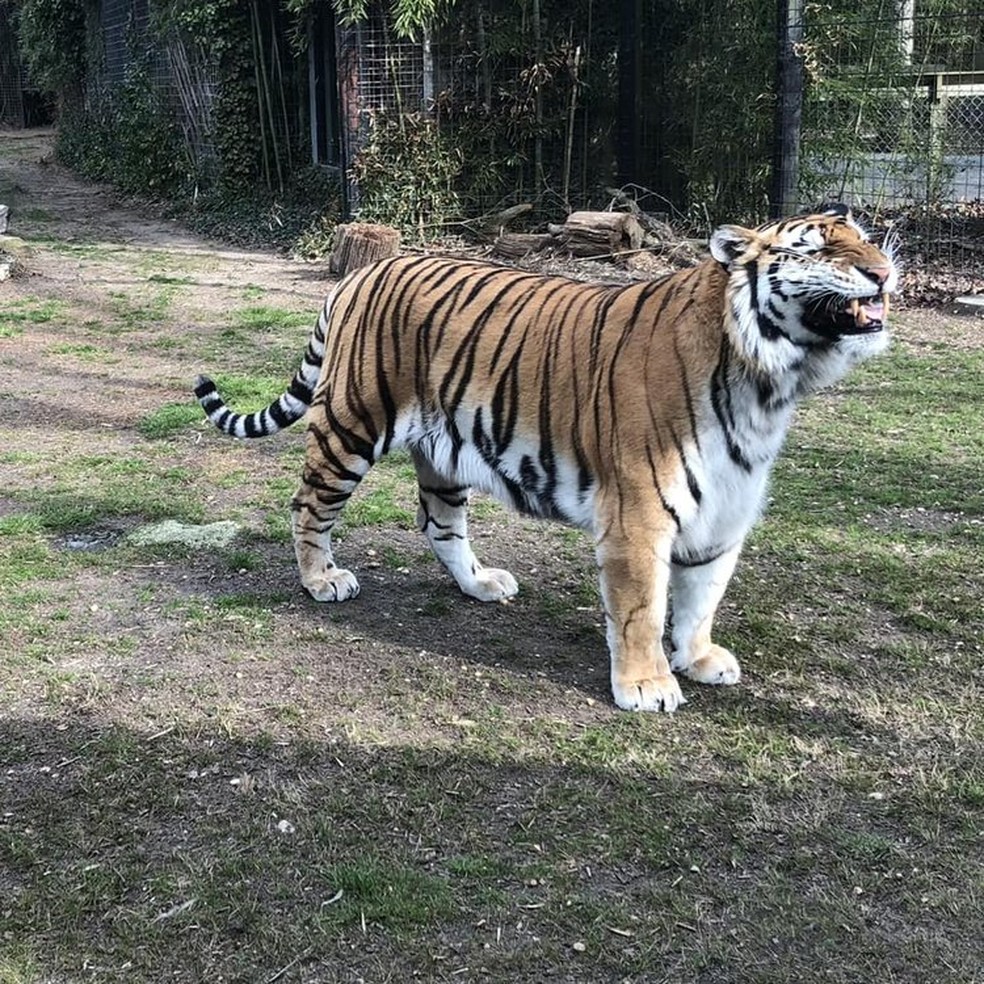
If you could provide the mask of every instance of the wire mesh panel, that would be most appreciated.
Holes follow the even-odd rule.
[[[602,5],[586,0],[545,0],[521,4],[504,0],[470,0],[456,8],[460,14],[440,32],[437,115],[464,155],[464,200],[478,211],[514,201],[529,201],[554,217],[565,208],[606,207],[623,187],[649,211],[664,211],[702,228],[711,221],[752,221],[765,213],[772,127],[771,89],[775,65],[775,6],[771,3],[742,4],[731,0],[704,0],[698,5],[630,2]]]
[[[617,87],[617,73],[612,71],[618,44],[618,9],[597,10],[592,3],[542,1],[521,5],[503,0],[475,0],[460,5],[460,15],[440,29],[435,43],[435,112],[442,128],[462,153],[461,191],[463,203],[472,214],[492,211],[517,202],[529,202],[539,215],[555,219],[563,209],[582,206],[594,195],[600,199],[605,187],[616,183],[614,157]],[[645,128],[641,125],[633,130],[641,135]]]
[[[237,184],[260,177],[270,189],[284,191],[294,171],[307,164],[310,137],[306,95],[307,67],[291,46],[296,21],[284,2],[269,3],[258,0],[229,6],[223,13],[228,43],[207,48],[182,21],[179,9],[142,0],[101,0],[93,9],[95,43],[86,88],[88,113],[111,129],[115,122],[151,120],[174,161],[172,172],[199,188],[220,178]],[[219,49],[233,52],[221,66]],[[161,144],[147,137],[155,151]]]
[[[180,143],[187,157],[187,170],[199,180],[208,180],[214,170],[213,108],[218,85],[216,66],[197,45],[187,42],[178,31],[153,22],[147,0],[101,0],[98,19],[101,54],[98,71],[90,78],[89,93],[90,109],[103,114],[119,114],[137,98],[162,119],[170,121],[181,135]]]
[[[163,42],[163,52],[166,60],[155,78],[155,85],[164,96],[182,131],[184,145],[189,156],[193,172],[199,181],[207,182],[214,178],[217,162],[214,128],[214,110],[219,88],[217,66],[197,45],[186,42],[177,32],[171,31]]]
[[[0,2],[0,125],[23,126],[25,121],[23,93],[25,80],[17,47],[12,12],[6,3]]]
[[[807,8],[805,58],[810,79],[805,106],[800,188],[804,205],[824,200],[843,200],[876,220],[902,221],[906,240],[922,259],[942,258],[965,265],[979,262],[984,225],[984,10],[962,0],[934,0],[924,3],[905,0],[891,4],[864,0],[860,3],[829,3]]]
[[[362,114],[416,112],[424,108],[424,70],[423,47],[422,42],[396,38],[390,29],[384,10],[376,5],[363,23],[356,28],[356,71],[358,75],[358,97]]]

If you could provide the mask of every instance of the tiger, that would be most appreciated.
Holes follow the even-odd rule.
[[[279,398],[254,414],[232,412],[207,376],[196,377],[194,391],[207,417],[226,435],[249,439],[270,435],[307,416],[306,451],[300,486],[291,502],[293,543],[302,585],[317,602],[341,602],[359,595],[357,576],[334,562],[331,531],[360,480],[380,457],[399,447],[409,450],[418,484],[417,524],[464,595],[486,602],[505,601],[519,591],[511,572],[480,564],[469,541],[466,508],[473,486],[497,497],[523,514],[559,520],[589,533],[599,573],[614,702],[622,710],[675,712],[685,701],[677,675],[712,686],[736,684],[742,673],[734,653],[710,640],[712,623],[750,529],[761,513],[769,475],[799,402],[887,347],[889,299],[899,284],[893,244],[874,245],[847,207],[836,205],[751,228],[723,224],[709,238],[709,257],[663,278],[621,285],[583,283],[466,258],[408,254],[375,262],[346,276],[325,301],[293,381]]]

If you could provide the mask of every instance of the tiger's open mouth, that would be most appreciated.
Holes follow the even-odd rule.
[[[809,306],[803,320],[806,327],[812,331],[827,337],[876,333],[884,327],[889,311],[889,295],[884,293],[877,297],[866,299],[852,298],[843,307],[836,307],[837,302],[832,299],[821,300]]]

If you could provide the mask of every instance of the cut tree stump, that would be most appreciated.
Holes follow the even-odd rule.
[[[628,212],[593,212],[583,211],[571,213],[562,225],[549,225],[548,230],[572,255],[582,257],[594,257],[616,254],[641,248],[644,235],[644,231],[638,220]]]
[[[329,271],[343,277],[353,271],[374,262],[396,255],[400,244],[400,232],[392,227],[368,223],[349,223],[336,226],[332,253],[329,262]]]

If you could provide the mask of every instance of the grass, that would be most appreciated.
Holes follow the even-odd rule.
[[[63,316],[65,307],[63,303],[55,299],[40,299],[31,295],[21,299],[5,302],[0,312],[0,339],[13,337],[21,333],[26,325],[35,325],[46,324]]]
[[[175,284],[166,284],[159,287],[152,293],[141,291],[139,301],[130,293],[119,291],[109,292],[108,297],[110,309],[114,317],[112,322],[107,322],[107,329],[111,335],[137,331],[150,331],[158,326],[170,307],[178,289]]]
[[[202,410],[197,403],[171,403],[163,406],[144,416],[137,425],[139,432],[147,438],[167,438],[193,424],[200,424],[204,417]]]
[[[148,460],[98,453],[85,453],[65,456],[57,476],[42,484],[37,479],[48,472],[50,466],[44,462],[24,470],[24,486],[8,488],[8,493],[30,519],[51,533],[85,528],[109,519],[136,516],[148,520],[170,518],[193,522],[199,521],[203,515],[200,499],[191,482],[192,472],[185,467],[148,456]]]
[[[364,591],[346,606],[316,606],[298,589],[289,539],[289,501],[300,476],[304,436],[296,431],[249,445],[216,435],[178,383],[210,370],[232,407],[255,410],[279,394],[296,365],[317,305],[274,307],[259,287],[237,288],[219,314],[186,327],[203,263],[221,278],[220,260],[141,255],[148,288],[125,295],[109,283],[100,304],[44,295],[15,281],[1,316],[13,362],[0,366],[12,410],[0,433],[0,634],[1,638],[0,984],[54,980],[538,980],[728,982],[975,981],[984,902],[977,870],[984,789],[981,712],[984,410],[973,386],[984,368],[981,349],[903,344],[802,409],[773,479],[770,509],[753,535],[720,613],[719,638],[742,655],[746,677],[737,689],[711,690],[684,683],[688,704],[675,717],[623,715],[610,707],[607,661],[591,546],[580,533],[516,519],[480,496],[472,512],[475,549],[483,562],[513,568],[523,589],[509,605],[484,606],[460,597],[414,527],[416,492],[411,461],[397,454],[375,466],[351,502],[338,537],[338,560],[356,571]],[[239,521],[243,534],[226,550],[134,546],[123,534],[158,519]],[[24,385],[53,371],[51,355],[80,360],[56,380],[68,404],[43,417]],[[71,264],[138,261],[125,251],[41,247]],[[121,360],[106,377],[87,370],[108,352]],[[18,347],[45,334],[57,319],[57,343]],[[70,396],[88,386],[89,401],[73,415]]]

